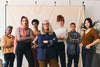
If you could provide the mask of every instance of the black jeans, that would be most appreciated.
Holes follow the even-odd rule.
[[[66,63],[65,50],[65,46],[64,42],[58,42],[57,49],[58,47],[58,56],[60,56],[61,67],[66,67]]]
[[[34,67],[33,55],[32,52],[31,47],[31,43],[23,42],[18,42],[16,47],[16,51],[17,63],[17,67],[21,67],[22,65],[22,61],[24,53],[25,55],[25,56],[29,64],[29,67]]]
[[[15,54],[11,53],[6,53],[8,54],[4,54],[4,63],[3,67],[9,67],[7,66],[12,67],[13,67],[14,60],[15,58]]]
[[[79,59],[79,54],[75,55],[67,55],[68,57],[68,62],[67,67],[71,67],[72,63],[72,60],[74,60],[74,67],[78,67]]]
[[[83,46],[82,49],[82,57],[83,67],[91,67],[92,63],[93,56],[94,52],[94,47],[93,46],[89,48],[91,49],[86,49],[85,47],[87,46]]]

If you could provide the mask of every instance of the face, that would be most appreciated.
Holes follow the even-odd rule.
[[[76,27],[73,23],[71,26],[70,26],[72,31],[75,31]]]
[[[33,27],[37,29],[38,28],[38,24],[35,22],[33,22]]]
[[[58,21],[58,23],[62,28],[64,24],[64,21]]]
[[[88,20],[86,20],[85,23],[85,27],[88,28],[90,27],[90,24]]]
[[[44,20],[43,25],[44,30],[48,30],[49,28],[49,23],[45,21]]]
[[[12,30],[13,29],[9,28],[7,30],[7,34],[11,34]]]
[[[25,28],[28,24],[28,22],[26,18],[23,18],[22,20],[22,24]]]

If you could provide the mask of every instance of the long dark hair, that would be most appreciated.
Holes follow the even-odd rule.
[[[85,24],[87,20],[90,24],[90,27],[88,28],[92,28],[93,27],[92,20],[91,18],[86,18],[84,21],[84,28],[87,29],[87,26],[86,28]]]

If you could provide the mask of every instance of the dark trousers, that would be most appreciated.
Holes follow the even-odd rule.
[[[91,67],[92,63],[93,56],[94,52],[94,47],[93,46],[89,48],[91,49],[86,49],[85,47],[87,46],[83,46],[82,49],[82,57],[83,67]]]
[[[61,67],[66,67],[66,63],[65,50],[65,46],[64,42],[58,42],[57,49],[58,47],[58,56],[60,56]]]
[[[31,43],[18,42],[16,47],[16,51],[17,63],[17,67],[21,67],[22,65],[23,54],[24,55],[25,55],[26,58],[29,64],[29,67],[34,67],[33,55],[32,52],[31,47]]]
[[[9,67],[7,66],[12,67],[13,67],[14,60],[15,58],[15,54],[11,53],[6,53],[8,54],[4,54],[4,63],[3,67]]]
[[[74,67],[78,67],[79,59],[79,54],[75,55],[67,55],[68,57],[68,62],[67,67],[71,67],[72,63],[72,60],[74,60]]]

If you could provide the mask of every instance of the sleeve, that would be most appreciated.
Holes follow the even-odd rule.
[[[38,36],[36,36],[32,42],[33,44],[37,45],[36,42],[38,40]]]
[[[95,39],[99,39],[100,38],[98,33],[96,29],[93,29],[92,34]]]
[[[66,30],[63,37],[65,41],[68,37],[68,30],[66,28]]]
[[[49,47],[53,45],[57,45],[58,40],[55,33],[53,33],[53,38],[56,40],[51,39],[53,40],[49,40],[49,42],[47,46]]]
[[[41,34],[38,34],[38,43],[39,47],[47,47],[47,46],[44,42],[43,44],[43,40]]]
[[[3,36],[1,39],[1,47],[7,48],[12,47],[12,46],[13,45],[8,42],[7,41],[5,37]]]
[[[20,29],[18,27],[17,31],[17,35],[18,41],[28,41],[28,42],[32,41],[31,36],[33,36],[33,33],[31,29],[30,32],[27,32],[31,34],[30,35],[29,37],[21,37],[20,33]]]
[[[74,43],[74,41],[70,35],[72,34],[68,33],[68,39],[67,39],[69,43]]]
[[[73,40],[76,40],[73,42],[77,43],[81,43],[82,42],[82,38],[80,34],[78,33],[77,32],[78,38]]]
[[[12,35],[12,43],[11,41],[12,46],[14,46],[14,42],[15,36]]]
[[[82,41],[81,35],[78,33],[77,32],[78,38],[76,39],[72,39],[72,36],[71,38],[70,33],[68,33],[68,39],[69,43],[81,43]]]

